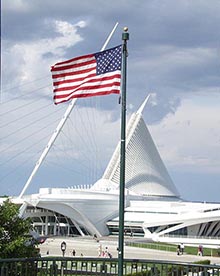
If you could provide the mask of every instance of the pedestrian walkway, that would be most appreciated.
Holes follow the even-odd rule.
[[[75,237],[71,238],[67,237],[57,237],[53,238],[48,238],[44,243],[39,246],[40,248],[41,256],[63,256],[63,253],[61,249],[61,244],[64,240],[66,243],[66,247],[65,256],[73,257],[73,251],[76,257],[81,257],[79,256],[92,257],[100,257],[100,249],[101,247],[104,251],[107,247],[113,258],[117,258],[118,254],[117,249],[118,243],[116,239],[106,238],[102,238],[98,241],[94,239],[90,238],[81,238]],[[209,259],[212,264],[220,264],[220,258],[218,257],[190,255],[185,254],[181,255],[177,255],[176,252],[164,251],[142,248],[126,246],[124,248],[124,258],[133,259],[139,259],[160,260],[167,261],[190,262],[197,262],[197,261]]]

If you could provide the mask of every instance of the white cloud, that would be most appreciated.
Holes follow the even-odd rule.
[[[45,21],[45,26],[50,23],[51,27],[55,29],[58,34],[56,37],[50,38],[41,38],[37,40],[26,42],[18,42],[14,45],[7,44],[7,41],[4,41],[3,49],[2,53],[3,59],[3,66],[5,72],[10,72],[10,76],[14,71],[13,75],[17,76],[17,84],[36,79],[39,77],[46,76],[50,73],[50,66],[64,58],[67,49],[73,46],[77,43],[83,39],[78,32],[78,27],[82,28],[86,26],[86,22],[80,21],[75,24],[71,24],[67,22],[63,21],[56,21]],[[4,78],[4,80],[8,78]],[[10,80],[11,83],[11,77]]]
[[[196,47],[198,48],[192,47],[193,48],[187,47],[183,48],[175,46],[161,45],[150,46],[146,47],[147,58],[145,59],[141,56],[135,65],[141,68],[146,66],[152,70],[167,72],[171,70],[175,70],[180,67],[186,68],[184,67],[202,66],[205,64],[215,61],[219,54],[219,50],[214,48]]]
[[[47,116],[54,107],[46,108],[47,104],[52,104],[52,84],[50,70],[50,66],[57,62],[70,58],[68,51],[75,50],[85,52],[89,49],[97,49],[105,36],[115,23],[115,19],[119,19],[120,28],[124,26],[124,22],[128,23],[131,39],[129,43],[128,84],[128,112],[137,108],[146,95],[146,91],[155,92],[148,104],[151,121],[158,121],[170,112],[176,112],[167,116],[159,125],[149,127],[166,163],[177,171],[183,170],[218,171],[220,166],[219,157],[219,103],[219,96],[216,101],[212,93],[219,92],[219,78],[218,74],[219,62],[218,28],[220,20],[219,13],[220,4],[219,0],[213,0],[211,5],[205,0],[194,2],[189,0],[180,2],[171,0],[161,5],[160,1],[146,1],[141,4],[118,1],[117,7],[107,2],[101,5],[99,0],[96,5],[90,1],[83,2],[67,0],[59,1],[40,0],[36,1],[26,0],[2,0],[2,67],[3,101],[17,96],[24,95],[23,102],[20,98],[11,106],[13,111],[17,106],[25,104],[34,97],[44,105],[45,109],[33,114],[24,120],[26,124],[37,116],[43,115]],[[106,118],[105,126],[99,128],[103,131],[98,142],[104,145],[104,156],[114,148],[112,135],[116,141],[116,125]],[[18,132],[14,141],[12,136],[1,145],[4,149],[22,139],[22,133]],[[187,95],[199,95],[199,98],[190,98],[183,101],[181,106],[176,110],[182,97]],[[112,44],[119,42],[121,35],[121,28],[112,38]],[[27,134],[41,129],[43,123],[39,122],[30,129]],[[17,120],[13,126],[9,125],[7,131],[1,131],[1,135],[6,135],[14,126],[21,127]],[[8,120],[23,116],[18,109],[13,117],[8,113]],[[204,91],[208,97],[202,96],[205,101],[198,103],[201,95],[200,91]],[[29,108],[30,114],[37,107],[37,103]],[[18,86],[34,80],[31,85],[19,87]],[[48,87],[35,92],[34,91],[44,85],[50,85]],[[33,135],[29,138],[37,142],[37,137]],[[83,152],[77,151],[72,156],[78,156]],[[55,129],[51,126],[47,131],[51,132]],[[76,44],[85,38],[85,43]],[[46,75],[46,80],[37,81]],[[16,144],[15,149],[19,150],[20,144]],[[111,100],[107,100],[108,104],[112,107]],[[5,155],[11,154],[11,148]],[[1,112],[5,113],[1,105]],[[41,144],[45,145],[46,139]],[[103,116],[97,112],[97,116]]]
[[[153,106],[157,106],[158,102],[157,101],[157,94],[155,93],[149,93],[151,94],[150,99],[150,104]]]
[[[220,172],[220,123],[220,108],[219,104],[220,96],[217,94],[211,94],[208,96],[192,97],[183,100],[181,105],[174,114],[170,114],[166,117],[157,125],[151,126],[150,129],[153,137],[165,162],[171,167],[178,169],[192,171]]]

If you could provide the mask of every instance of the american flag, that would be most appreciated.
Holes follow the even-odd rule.
[[[65,61],[57,63],[53,66],[51,68],[54,90],[54,103],[57,104],[68,101],[74,98],[87,97],[111,94],[112,93],[119,94],[120,92],[121,69],[122,51],[122,44],[113,48],[100,52],[94,54],[90,54],[78,57]]]

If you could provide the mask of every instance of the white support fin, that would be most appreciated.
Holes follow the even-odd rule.
[[[151,95],[152,94],[148,94],[148,95],[145,100],[140,107],[137,112],[137,114],[143,115],[142,114],[144,109]]]
[[[126,167],[125,178],[126,180],[125,187],[130,191],[140,195],[166,197],[172,197],[179,198],[179,193],[171,179],[151,136],[142,116],[142,113],[150,97],[150,93],[140,107],[131,117],[127,125],[126,138]],[[106,169],[102,178],[109,181],[109,184],[114,183],[119,187],[120,171],[120,143],[119,143]]]
[[[19,198],[23,198],[22,197],[26,191],[32,181],[33,178],[36,174],[42,163],[46,157],[49,151],[56,140],[64,125],[70,114],[76,103],[77,99],[77,98],[73,99],[72,99],[65,113],[54,132],[48,143],[46,147],[42,153],[33,170],[27,181],[24,186],[19,196]],[[100,51],[104,51],[107,45],[115,31],[118,25],[118,22],[117,22],[106,40]]]

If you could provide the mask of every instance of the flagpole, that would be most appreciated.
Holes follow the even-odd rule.
[[[124,249],[124,211],[125,189],[125,162],[126,132],[126,88],[127,54],[127,40],[129,40],[129,36],[128,29],[126,26],[123,33],[122,34],[123,45],[122,56],[122,75],[121,98],[121,145],[120,168],[120,184],[119,207],[119,238],[118,245],[119,243],[118,250],[118,274],[119,276],[123,276]]]

